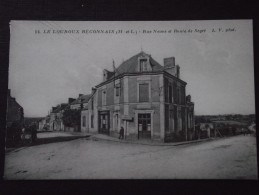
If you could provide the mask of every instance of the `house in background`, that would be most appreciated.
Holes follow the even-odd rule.
[[[93,94],[88,95],[87,94],[82,102],[83,107],[81,111],[81,132],[90,132],[90,129],[93,123],[93,115],[91,111],[92,106],[93,108],[94,94],[95,92],[93,88],[92,93]]]
[[[46,131],[50,129],[50,124],[49,126],[50,119],[50,115],[47,115],[47,116],[39,121],[39,124],[38,131]]]
[[[24,111],[22,106],[17,102],[15,98],[11,96],[11,91],[12,90],[8,89],[7,98],[7,114],[6,112],[7,120],[7,127],[9,127],[15,122],[19,124],[19,125],[23,125],[24,121]]]
[[[216,137],[216,132],[215,125],[212,123],[200,123],[200,133],[199,138],[207,138]]]
[[[12,90],[8,89],[7,97],[7,101],[6,120],[6,145],[8,146],[12,146],[12,148],[15,144],[19,143],[20,138],[20,134],[22,129],[24,125],[24,111],[22,106],[17,102],[15,98],[11,96],[11,91]]]
[[[194,124],[194,104],[191,100],[191,96],[186,96],[186,82],[180,79],[180,66],[175,64],[175,57],[164,58],[164,67],[155,61],[151,56],[143,52],[141,52],[125,61],[113,72],[106,70],[103,71],[103,82],[96,86],[94,93],[88,102],[88,120],[85,125],[89,127],[89,132],[102,133],[117,137],[121,126],[124,128],[126,139],[146,139],[159,140],[165,142],[169,141],[188,140],[193,140]]]
[[[85,94],[79,94],[78,98],[76,99],[72,102],[71,101],[70,108],[71,109],[78,109],[76,110],[82,109],[87,106],[89,98],[90,98],[91,94],[83,95]]]
[[[57,107],[52,107],[52,111],[50,113],[50,120],[49,124],[50,130],[55,131],[64,131],[64,127],[62,119],[64,109],[69,105],[67,103],[63,103],[56,106]]]

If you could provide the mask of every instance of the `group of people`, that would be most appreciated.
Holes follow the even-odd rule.
[[[29,138],[30,136],[29,140],[32,144],[33,143],[36,141],[37,137],[37,128],[35,124],[33,124],[28,127],[27,128],[23,127],[22,130],[21,135],[21,139],[22,141],[26,141],[26,134],[29,134],[30,135]]]

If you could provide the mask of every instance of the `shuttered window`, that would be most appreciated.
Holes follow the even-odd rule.
[[[149,84],[147,83],[142,83],[144,84],[139,84],[139,102],[148,102],[149,100]]]

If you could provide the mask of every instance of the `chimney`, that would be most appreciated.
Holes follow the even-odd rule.
[[[79,96],[78,97],[84,96],[82,95],[84,94],[79,94]]]
[[[11,95],[11,91],[12,90],[8,89],[7,96],[10,97]]]
[[[164,70],[170,74],[174,75],[175,77],[176,75],[176,70],[175,61],[175,57],[171,57],[167,58],[164,58]]]
[[[76,99],[73,98],[68,98],[68,104],[70,104]]]
[[[187,95],[186,97],[186,101],[187,103],[191,102],[191,95]]]
[[[178,65],[176,65],[176,77],[179,78],[180,78],[180,66]]]
[[[52,113],[56,108],[57,107],[52,107]]]

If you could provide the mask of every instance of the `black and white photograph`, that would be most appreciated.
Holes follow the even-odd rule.
[[[258,180],[256,138],[255,94],[253,36],[253,20],[139,21],[77,21],[11,20],[10,28],[9,76],[7,102],[4,176],[4,180],[105,179],[218,179],[241,180]]]

